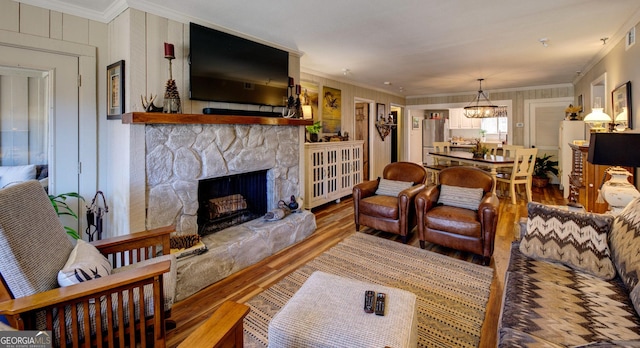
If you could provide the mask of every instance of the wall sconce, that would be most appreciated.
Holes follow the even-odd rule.
[[[382,140],[383,141],[384,141],[386,137],[390,134],[392,129],[398,126],[395,122],[394,124],[393,116],[394,115],[390,114],[386,117],[381,119],[376,122],[376,127],[379,134]]]

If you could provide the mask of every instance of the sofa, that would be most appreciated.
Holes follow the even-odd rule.
[[[526,221],[520,224],[520,238],[512,244],[511,257],[506,274],[498,331],[498,347],[640,347],[640,286],[637,279],[640,274],[640,198],[630,203],[620,215],[615,216],[572,211],[558,207],[531,202],[527,206],[528,214]]]

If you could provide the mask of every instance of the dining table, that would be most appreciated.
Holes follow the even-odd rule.
[[[486,154],[481,157],[473,157],[473,153],[465,151],[456,151],[444,152],[430,151],[429,155],[436,159],[440,160],[453,161],[473,166],[481,166],[489,169],[489,173],[492,177],[494,182],[492,190],[492,193],[496,193],[497,180],[498,168],[512,167],[515,159],[511,157],[507,157],[500,155],[492,155]]]

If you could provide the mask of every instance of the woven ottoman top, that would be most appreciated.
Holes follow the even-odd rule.
[[[268,335],[269,347],[376,347],[381,348],[387,346],[395,348],[417,346],[417,324],[416,295],[407,291],[359,281],[317,271],[306,280],[303,285],[269,323]],[[384,316],[364,312],[364,295],[367,290],[386,293],[386,307]]]

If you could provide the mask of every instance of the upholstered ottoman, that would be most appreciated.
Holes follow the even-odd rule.
[[[283,308],[274,317],[269,324],[268,335],[269,347],[376,347],[381,348],[387,346],[396,348],[417,346],[417,324],[416,295],[407,291],[363,282],[316,271],[306,281]],[[365,290],[372,290],[377,293],[382,292],[387,294],[385,313],[384,317],[363,311]]]

